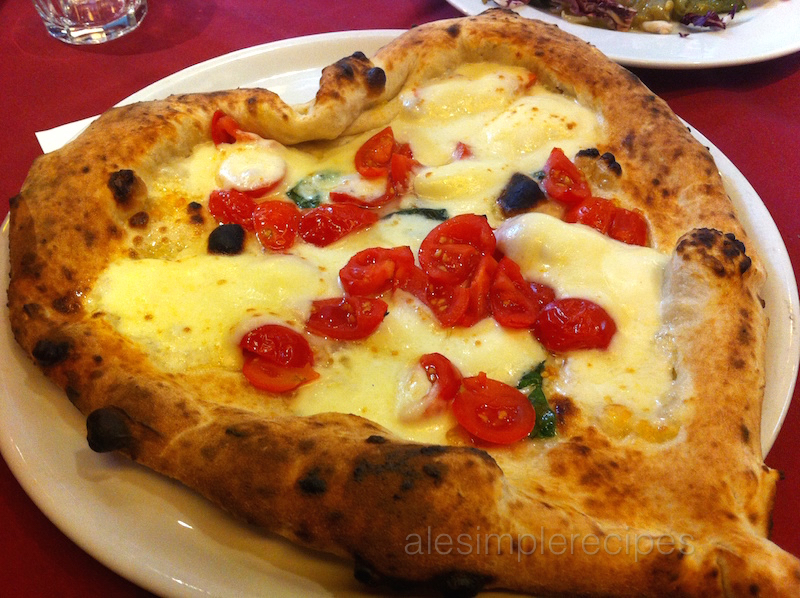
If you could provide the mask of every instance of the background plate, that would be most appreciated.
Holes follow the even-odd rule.
[[[239,523],[189,489],[115,455],[93,453],[86,445],[84,419],[56,387],[46,380],[12,339],[5,297],[0,297],[0,423],[0,451],[21,485],[50,520],[83,549],[110,568],[147,589],[165,596],[230,595],[233,590],[237,596],[364,596],[370,594],[353,580],[351,565],[334,557],[301,549],[284,540]],[[186,69],[138,92],[125,102],[161,98],[170,94],[259,85],[273,90],[290,103],[304,102],[314,96],[322,67],[359,49],[369,55],[401,32],[397,31],[363,31],[320,35],[268,44],[230,54]],[[737,169],[702,136],[696,135],[705,145],[710,146],[733,200],[770,273],[765,299],[772,324],[768,341],[768,377],[763,416],[762,445],[766,453],[776,437],[792,395],[800,346],[796,324],[800,317],[795,280],[783,242],[763,203]],[[0,279],[8,280],[8,219],[0,232]]]
[[[551,13],[527,5],[513,9],[521,15],[551,23],[593,44],[611,59],[626,66],[658,68],[697,68],[726,66],[753,63],[789,54],[800,49],[800,0],[753,0],[747,3],[751,7],[737,14],[724,31],[706,31],[692,30],[686,38],[677,34],[661,35],[633,31],[617,32],[569,22]],[[495,6],[494,2],[481,0],[446,0],[449,4],[468,15],[475,15]]]

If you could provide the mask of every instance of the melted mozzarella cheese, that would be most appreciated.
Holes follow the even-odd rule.
[[[110,265],[97,282],[86,304],[92,312],[103,312],[122,334],[147,348],[155,362],[168,371],[179,372],[193,367],[216,366],[234,370],[242,366],[238,341],[245,332],[265,322],[292,322],[301,327],[307,317],[313,299],[340,293],[317,266],[293,255],[243,255],[236,256],[201,255],[174,261],[150,259],[118,261]]]
[[[613,402],[644,412],[652,410],[667,398],[672,382],[671,360],[667,349],[660,341],[661,324],[660,311],[662,281],[668,257],[650,248],[634,246],[615,241],[586,226],[568,224],[548,215],[531,213],[510,219],[496,233],[499,249],[519,264],[523,275],[530,280],[547,284],[556,289],[557,296],[589,299],[604,308],[615,321],[617,331],[608,350],[575,351],[568,354],[560,377],[555,382],[555,390],[586,406],[601,406]]]
[[[415,176],[414,191],[424,201],[446,206],[455,213],[471,212],[488,215],[494,225],[500,221],[492,212],[495,200],[514,172],[532,173],[541,169],[553,147],[560,147],[570,156],[582,148],[593,147],[601,136],[602,127],[597,115],[572,98],[546,90],[540,86],[527,89],[527,71],[518,68],[479,64],[463,67],[453,76],[406,95],[400,115],[391,123],[396,137],[410,144],[415,158],[426,166]],[[459,142],[467,144],[473,154],[469,159],[453,160],[453,152]]]
[[[283,179],[287,172],[286,162],[279,152],[282,146],[276,142],[269,140],[262,140],[256,143],[235,145],[229,156],[221,163],[217,175],[217,182],[219,187],[226,190],[231,189],[242,191],[253,191],[273,186],[278,182]]]

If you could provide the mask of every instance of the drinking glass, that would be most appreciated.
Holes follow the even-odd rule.
[[[141,22],[147,12],[147,0],[32,0],[48,31],[54,37],[69,44],[98,44],[117,38],[135,29]]]

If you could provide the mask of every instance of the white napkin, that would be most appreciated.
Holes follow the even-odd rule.
[[[98,116],[93,116],[77,121],[69,123],[47,130],[34,133],[44,153],[48,153],[58,149],[73,139],[85,129]]]

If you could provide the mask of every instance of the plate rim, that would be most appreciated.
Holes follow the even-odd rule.
[[[166,572],[137,563],[135,558],[121,559],[114,551],[114,547],[87,536],[86,530],[70,521],[68,510],[63,504],[56,503],[42,485],[43,481],[31,477],[27,455],[22,455],[7,429],[1,429],[0,434],[0,450],[13,474],[40,510],[66,535],[86,552],[109,568],[144,588],[167,595],[199,595],[208,593],[202,588],[197,588],[172,577]],[[404,30],[359,30],[355,32],[335,32],[287,39],[243,49],[202,62],[172,74],[129,96],[135,98],[173,84],[189,74],[243,59],[249,56],[313,44],[333,43],[349,39],[356,43],[368,38],[383,38],[382,43],[389,41]],[[693,132],[711,148],[718,166],[732,169],[738,190],[743,180],[745,195],[755,199],[757,209],[762,209],[768,220],[767,227],[774,230],[780,245],[777,258],[788,264],[788,278],[783,281],[789,292],[790,313],[797,321],[800,314],[797,297],[797,286],[786,246],[771,216],[760,198],[741,172],[708,140],[691,127]],[[797,362],[800,357],[800,336],[795,327],[789,352],[797,352],[790,390],[785,398],[769,444],[764,452],[765,456],[777,436],[791,402],[797,374]],[[0,379],[0,413],[12,399],[8,393],[4,374]],[[8,244],[0,245],[0,271],[8,269]],[[0,239],[8,235],[9,218],[7,215],[0,230]],[[186,493],[197,494],[186,488]],[[209,503],[209,508],[218,509]],[[65,400],[65,407],[71,407]]]
[[[764,5],[750,7],[751,14],[737,13],[746,15],[725,31],[692,31],[687,37],[680,37],[677,33],[662,35],[636,31],[620,32],[570,22],[558,16],[530,6],[523,6],[510,9],[525,17],[539,20],[555,25],[572,34],[591,43],[614,61],[627,67],[665,69],[697,69],[736,66],[772,60],[800,51],[800,36],[781,38],[773,36],[769,39],[786,41],[783,45],[774,45],[754,54],[737,54],[740,47],[747,45],[741,43],[737,29],[755,26],[751,24],[764,15],[759,13],[751,18],[753,11],[772,8]],[[672,53],[679,49],[677,40],[696,39],[706,35],[717,37],[712,39],[723,49],[712,58],[699,58],[695,60],[670,58],[670,52],[665,52],[658,58],[639,58],[631,52],[618,49],[620,40],[634,41],[636,35],[641,39],[675,39],[676,43],[670,43]],[[469,16],[476,15],[488,9],[498,7],[479,0],[445,0],[453,7]],[[800,0],[764,0],[763,4],[787,5],[795,11],[787,13],[796,17],[793,25],[800,26]],[[780,21],[780,17],[767,16],[767,22]],[[774,30],[761,32],[769,36]],[[742,23],[743,18],[749,19]]]

